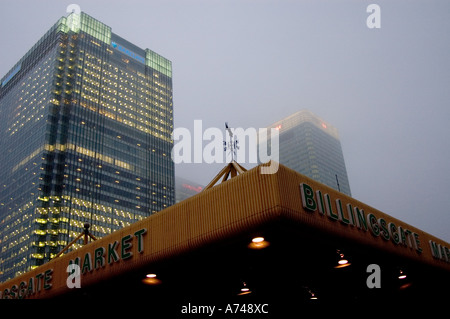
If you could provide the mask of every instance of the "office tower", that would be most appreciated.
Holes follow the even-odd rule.
[[[66,17],[62,17],[18,62],[1,80],[0,93],[0,166],[0,282],[45,263],[83,231],[83,223],[91,223],[91,233],[98,238],[174,204],[174,167],[170,154],[172,146],[171,133],[173,129],[172,77],[171,62],[149,49],[144,50],[113,33],[110,27],[83,13],[71,13]]]
[[[177,176],[175,178],[175,193],[176,203],[180,202],[186,199],[199,193],[203,190],[204,186],[181,177]]]
[[[306,110],[302,110],[269,126],[269,128],[274,128],[279,130],[279,159],[280,163],[290,168],[315,180],[351,196],[351,193],[344,158],[337,129],[312,113]]]

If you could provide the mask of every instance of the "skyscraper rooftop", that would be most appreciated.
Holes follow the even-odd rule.
[[[307,110],[302,110],[270,125],[269,128],[276,128],[279,132],[279,162],[298,172],[336,189],[348,195],[351,195],[350,187],[338,132],[336,128],[311,112]]]

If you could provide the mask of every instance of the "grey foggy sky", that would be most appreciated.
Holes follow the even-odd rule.
[[[112,31],[142,48],[150,48],[172,61],[173,73],[175,127],[192,128],[194,119],[203,119],[203,127],[223,127],[225,120],[235,127],[264,127],[301,109],[308,109],[336,127],[339,131],[353,197],[403,221],[450,242],[450,124],[450,1],[357,1],[312,0],[304,1],[235,0],[227,1],[210,0],[110,1],[46,1],[0,0],[0,41],[1,45],[0,76],[1,78],[64,13],[68,4],[77,3],[84,12],[112,27]],[[206,185],[225,164],[183,164],[176,167],[176,174]],[[371,2],[381,6],[381,29],[368,29],[366,8]]]

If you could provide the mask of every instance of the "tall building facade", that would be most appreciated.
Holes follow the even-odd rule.
[[[175,179],[175,195],[176,203],[180,202],[192,196],[196,195],[202,191],[204,187],[204,186],[194,182],[178,176],[176,176]]]
[[[72,13],[59,20],[1,80],[0,93],[0,166],[0,281],[6,280],[46,262],[83,231],[83,223],[91,223],[91,234],[101,237],[173,204],[175,200],[174,167],[170,154],[172,146],[171,133],[173,129],[172,76],[171,62],[149,49],[144,50],[113,33],[110,27],[83,13]]]
[[[351,196],[351,192],[341,145],[337,129],[308,110],[302,110],[269,126],[269,128],[276,128],[279,132],[279,162],[288,167],[315,180]]]

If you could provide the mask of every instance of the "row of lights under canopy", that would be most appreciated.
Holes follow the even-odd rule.
[[[253,237],[251,241],[247,246],[251,249],[262,249],[266,248],[271,244],[265,238],[261,236],[256,236],[258,237]],[[351,262],[347,259],[342,251],[337,250],[338,258],[337,265],[333,268],[344,268],[350,266]],[[157,278],[157,274],[153,273],[148,273],[142,281],[144,284],[153,285],[157,285],[161,284],[161,280]],[[244,280],[240,289],[237,295],[242,295],[251,294],[252,292]],[[311,289],[307,288],[310,295],[310,300],[317,300],[318,298],[317,296]],[[406,274],[401,268],[399,271],[398,279],[403,279],[408,278]]]

